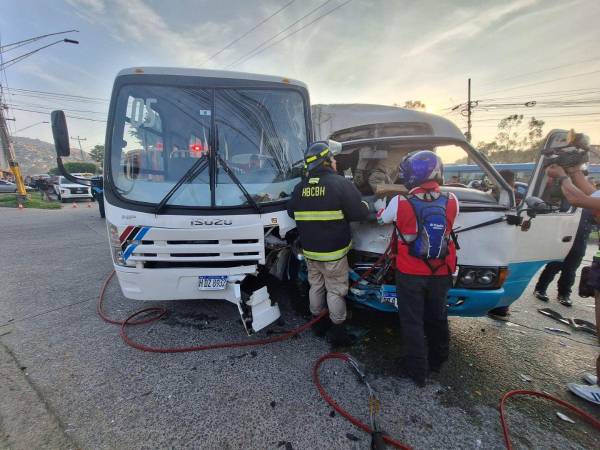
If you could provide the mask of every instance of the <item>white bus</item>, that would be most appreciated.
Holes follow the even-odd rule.
[[[144,67],[121,70],[115,80],[110,104],[105,147],[104,196],[106,219],[113,262],[123,294],[129,299],[148,300],[221,299],[236,303],[248,332],[257,331],[279,318],[279,307],[272,303],[265,286],[253,292],[245,287],[249,280],[267,260],[269,251],[286,247],[285,233],[296,226],[286,213],[286,202],[303,171],[303,154],[312,136],[308,90],[303,83],[280,77],[206,70]],[[51,117],[58,156],[68,156],[68,134],[63,112],[55,111]]]

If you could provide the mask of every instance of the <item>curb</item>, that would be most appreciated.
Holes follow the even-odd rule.
[[[0,343],[0,372],[2,380],[0,384],[0,425],[0,446],[16,450],[23,450],[48,448],[57,449],[74,449],[79,448],[64,432],[59,421],[27,378],[14,355],[6,346]]]

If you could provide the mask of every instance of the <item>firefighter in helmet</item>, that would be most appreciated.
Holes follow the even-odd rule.
[[[335,155],[341,151],[341,144],[334,141],[318,141],[309,146],[305,156],[306,177],[295,187],[288,205],[288,214],[296,221],[300,242],[307,265],[310,288],[309,295],[311,313],[316,316],[327,306],[330,320],[317,323],[314,330],[317,335],[325,335],[335,345],[348,345],[352,343],[352,337],[347,333],[344,323],[346,319],[346,306],[345,297],[348,291],[348,265],[347,254],[351,247],[350,221],[362,221],[367,217],[369,210],[368,204],[362,201],[361,194],[353,183],[337,173]]]

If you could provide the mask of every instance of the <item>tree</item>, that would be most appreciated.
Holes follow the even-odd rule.
[[[498,124],[498,132],[494,140],[490,142],[481,141],[476,146],[488,159],[492,163],[517,163],[534,161],[536,157],[543,140],[543,131],[544,121],[535,119],[535,117],[531,117],[527,123],[526,129],[523,129],[523,123],[525,119],[523,115],[514,114],[501,119]],[[467,162],[468,158],[464,157],[456,162],[463,163]]]
[[[88,173],[97,174],[98,169],[95,163],[85,162],[68,162],[64,164],[66,171],[72,173]],[[51,175],[60,175],[60,170],[57,167],[50,169],[48,173]]]
[[[89,153],[93,161],[99,162],[102,167],[103,162],[105,149],[104,145],[95,145],[91,151]]]
[[[535,119],[536,118],[532,116],[528,124],[528,133],[525,143],[530,149],[534,148],[538,148],[541,146],[543,139],[543,127],[545,123],[543,120],[539,120]]]
[[[420,110],[424,110],[426,109],[426,105],[422,102],[419,100],[406,100],[403,107],[409,109]]]
[[[516,149],[519,138],[519,128],[523,121],[524,116],[520,115],[514,114],[500,120],[497,127],[499,131],[496,137],[496,141],[500,150],[509,150]]]

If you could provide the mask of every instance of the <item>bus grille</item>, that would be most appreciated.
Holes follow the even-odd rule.
[[[125,258],[129,266],[140,262],[144,263],[144,267],[150,268],[155,267],[181,267],[188,263],[190,267],[194,267],[201,263],[224,263],[229,266],[248,264],[264,264],[265,256],[263,225],[259,223],[251,225],[203,228],[179,229],[152,227],[132,227],[134,231],[138,229],[144,231],[141,237],[139,232],[131,234],[123,243]],[[126,228],[123,233],[127,232]]]

